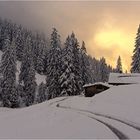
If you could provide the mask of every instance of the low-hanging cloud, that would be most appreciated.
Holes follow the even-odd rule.
[[[38,2],[40,1],[33,2],[19,1],[11,2],[6,1],[4,2],[0,2],[0,16],[3,18],[7,18],[22,25],[32,29],[42,31],[49,37],[52,27],[56,27],[61,35],[63,42],[69,33],[70,34],[73,30],[74,31],[80,43],[83,39],[86,43],[88,53],[93,56],[99,58],[103,56],[107,58],[107,62],[108,62],[115,66],[116,60],[119,55],[122,56],[123,63],[124,69],[130,69],[130,67],[132,52],[134,46],[134,42],[135,36],[140,19],[139,12],[140,14],[140,2],[126,1],[120,2],[122,1],[114,2],[105,2],[107,1],[101,2],[94,1],[86,2],[76,2],[72,1],[54,2],[46,1]]]

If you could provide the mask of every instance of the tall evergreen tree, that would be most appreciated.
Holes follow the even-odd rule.
[[[62,61],[63,59],[63,63],[62,67],[63,71],[62,76],[61,74],[59,81],[60,79],[61,89],[61,96],[67,95],[71,96],[72,95],[79,95],[82,89],[82,83],[80,69],[79,52],[79,44],[73,32],[72,35],[70,37],[68,36],[65,43],[65,47],[63,51],[63,55]]]
[[[91,83],[94,83],[98,81],[97,78],[98,72],[97,68],[98,70],[98,64],[97,66],[98,62],[93,56],[93,58],[90,56],[88,56],[88,59],[90,66],[89,68],[91,73]]]
[[[0,46],[1,44],[1,49],[3,52],[6,46],[5,45],[5,40],[8,38],[10,42],[9,32],[10,30],[10,23],[6,20],[4,20],[1,26],[2,26],[1,29],[1,41]]]
[[[131,72],[134,73],[140,73],[140,24],[138,29],[136,38],[135,43],[135,47],[133,51],[132,61],[131,66]]]
[[[9,39],[8,37],[5,41],[4,48],[5,46],[4,52],[2,56],[1,68],[0,70],[2,74],[3,77],[1,86],[2,90],[2,94],[3,106],[6,107],[11,107],[13,108],[18,107],[19,103],[18,102],[18,97],[19,99],[16,89],[16,53],[14,40],[11,44]]]
[[[81,76],[83,85],[86,84],[90,83],[91,81],[91,74],[89,60],[88,58],[86,49],[84,41],[82,42],[82,46],[80,50],[81,55],[80,59],[81,65],[80,63],[81,67]]]
[[[49,99],[59,96],[60,92],[60,88],[59,79],[61,72],[61,47],[60,34],[59,36],[58,32],[54,27],[51,35],[51,48],[48,54],[47,67],[47,71],[46,69],[47,73],[46,83],[48,90],[48,97]]]
[[[76,83],[76,87],[78,87],[74,90],[76,90],[74,93],[74,95],[77,95],[81,93],[82,89],[82,85],[83,85],[81,77],[81,69],[80,65],[79,50],[79,43],[77,39],[78,38],[76,38],[74,33],[72,33],[71,36],[70,46],[72,47],[72,51],[73,55],[72,56],[72,60],[74,71],[75,79]]]
[[[41,39],[39,33],[38,32],[36,33],[32,36],[32,42],[33,54],[34,52],[33,58],[35,69],[37,69],[37,63],[39,52],[41,48],[40,49],[41,45],[40,47],[40,41]]]
[[[117,61],[116,72],[118,73],[122,73],[123,69],[122,71],[122,66],[121,57],[119,56]]]
[[[71,62],[72,61],[70,56],[72,52],[70,45],[70,37],[68,36],[65,43],[65,47],[62,51],[62,69],[63,73],[62,74],[60,77],[59,82],[61,86],[60,96],[68,96],[73,95],[73,88],[72,83],[73,85],[72,81],[73,83],[72,79],[74,79],[72,71],[72,64],[70,64]]]
[[[43,74],[45,65],[45,61],[46,47],[45,42],[42,40],[41,39],[39,46],[38,54],[36,62],[36,66],[34,67],[36,67],[36,71],[40,74]]]
[[[26,106],[32,105],[34,102],[36,87],[35,76],[35,72],[33,60],[33,57],[31,45],[31,39],[30,35],[28,35],[26,40],[25,44],[26,48],[25,46],[24,49],[25,47],[23,57],[21,65],[19,79],[19,83],[23,85],[24,89],[24,93],[25,95],[24,94],[25,98],[24,96],[26,102]]]
[[[15,44],[16,42],[16,50],[17,58],[20,62],[22,60],[24,47],[24,43],[25,39],[24,34],[25,33],[21,25],[19,27],[18,25],[17,31],[16,40]]]
[[[99,73],[100,77],[99,75],[100,79],[99,81],[102,82],[107,82],[108,80],[109,72],[107,66],[106,61],[104,57],[103,56],[100,60],[99,65],[100,66],[99,69]]]

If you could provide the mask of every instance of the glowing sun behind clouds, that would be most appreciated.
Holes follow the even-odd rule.
[[[10,19],[14,22],[18,23],[26,27],[26,25],[29,29],[38,30],[44,32],[47,36],[48,39],[51,33],[51,28],[55,27],[57,29],[61,36],[62,41],[65,41],[67,35],[74,31],[80,43],[84,40],[86,44],[87,52],[93,57],[98,58],[105,57],[108,64],[112,65],[114,67],[116,66],[116,62],[119,55],[121,55],[124,72],[127,68],[128,72],[130,69],[131,57],[133,53],[135,39],[138,26],[140,22],[140,15],[139,17],[140,9],[140,1],[51,1],[36,1],[38,2],[33,1],[29,2],[25,1],[21,2],[15,1],[16,2],[6,1],[4,2],[0,2],[0,17]]]
[[[134,36],[131,35],[124,31],[119,28],[120,29],[115,29],[108,27],[104,27],[106,28],[99,29],[94,35],[91,40],[90,40],[88,45],[93,46],[94,43],[97,47],[96,48],[92,47],[93,51],[96,52],[95,55],[96,56],[99,58],[101,57],[101,54],[106,58],[107,62],[113,66],[114,67],[116,66],[116,62],[118,57],[120,55],[122,59],[123,69],[125,73],[125,70],[129,71],[130,69],[130,67],[131,57],[128,58],[127,56],[131,56],[132,54],[134,43]],[[116,61],[114,61],[115,59]],[[97,50],[94,50],[95,49]]]

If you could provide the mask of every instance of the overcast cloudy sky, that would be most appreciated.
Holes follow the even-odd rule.
[[[130,66],[131,59],[132,53],[134,46],[135,37],[140,20],[140,2],[128,2],[124,1],[124,2],[119,1],[115,2],[100,2],[93,1],[87,2],[80,1],[76,2],[72,1],[68,2],[65,1],[61,2],[28,2],[25,1],[21,2],[4,2],[0,2],[0,17],[10,19],[15,22],[23,25],[29,28],[42,31],[48,35],[50,34],[52,27],[56,27],[61,35],[63,41],[67,35],[74,31],[81,44],[82,39],[85,41],[88,53],[93,56],[99,58],[103,56],[108,60],[106,61],[114,66],[116,65],[116,61],[119,55],[122,57],[123,67],[129,70]]]

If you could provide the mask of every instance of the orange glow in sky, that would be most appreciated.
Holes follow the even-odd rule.
[[[101,53],[102,53],[105,58],[106,58],[108,63],[112,65],[114,67],[116,66],[116,62],[119,55],[120,55],[122,59],[124,73],[126,69],[128,72],[130,68],[131,57],[133,51],[134,41],[134,37],[132,36],[127,35],[126,33],[118,29],[108,30],[104,30],[104,29],[99,31],[94,35],[93,40],[90,41],[90,47],[92,43],[93,44],[96,44],[96,46],[99,46],[101,51],[98,55],[97,53],[97,57],[100,57]],[[104,55],[104,50],[108,51],[107,55],[106,52]],[[126,57],[129,56],[131,56],[130,57]],[[117,59],[116,60],[116,61],[113,60]],[[124,60],[125,59],[127,60]]]
[[[49,37],[51,33],[53,27],[57,28],[57,29],[61,36],[62,42],[63,43],[68,35],[73,31],[78,39],[81,45],[82,40],[85,41],[86,46],[88,54],[96,58],[105,57],[108,64],[110,64],[114,67],[116,66],[116,62],[119,55],[121,56],[123,68],[124,72],[130,70],[131,58],[132,57],[137,29],[140,23],[140,1],[113,1],[108,1],[28,1],[30,2],[25,1],[19,2],[18,1],[12,2],[8,1],[4,2],[0,2],[0,17],[10,19],[15,22],[29,27],[29,29],[36,29],[42,31]]]

